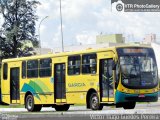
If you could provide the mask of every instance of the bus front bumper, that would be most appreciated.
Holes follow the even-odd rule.
[[[129,94],[118,91],[117,90],[115,95],[116,103],[131,102],[154,102],[158,101],[158,92],[147,94],[143,94],[143,96],[142,96],[139,94]]]

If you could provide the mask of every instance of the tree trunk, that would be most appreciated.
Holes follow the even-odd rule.
[[[18,55],[17,54],[17,44],[16,35],[13,36],[13,43],[14,41],[13,45],[14,43],[13,47],[14,45],[13,52],[13,56],[15,59]]]

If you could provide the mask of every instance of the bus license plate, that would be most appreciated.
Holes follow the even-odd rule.
[[[139,95],[138,97],[143,98],[146,96],[142,94],[143,95]]]

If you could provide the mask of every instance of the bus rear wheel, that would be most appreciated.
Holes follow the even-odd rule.
[[[70,106],[71,105],[56,105],[55,108],[56,111],[68,111],[68,110]]]
[[[42,106],[43,105],[35,105],[34,103],[34,99],[32,95],[28,95],[26,98],[25,102],[25,106],[28,111],[31,112],[37,112],[41,110]]]
[[[90,97],[90,108],[93,110],[102,110],[103,109],[103,105],[100,104],[98,96],[96,93],[92,93]]]
[[[136,102],[125,102],[127,103],[123,103],[123,108],[126,109],[134,109],[136,104]]]

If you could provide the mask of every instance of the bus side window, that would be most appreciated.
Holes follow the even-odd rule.
[[[68,75],[79,75],[80,73],[80,66],[81,58],[78,54],[77,56],[69,56],[68,59]]]
[[[49,58],[45,59],[41,59],[40,61],[40,65],[39,72],[40,77],[47,77],[51,76],[52,60]]]
[[[22,64],[22,79],[25,79],[26,77],[26,61],[23,61]]]
[[[5,63],[3,65],[3,79],[6,80],[7,80],[8,72],[8,65],[9,64]]]
[[[97,58],[96,54],[89,54],[87,55],[83,55],[82,58],[82,73],[85,74],[96,74],[96,73],[97,69],[96,71],[97,67],[96,64],[97,66]]]
[[[30,78],[34,78],[38,77],[38,60],[30,60],[28,61],[27,62],[27,77]]]

